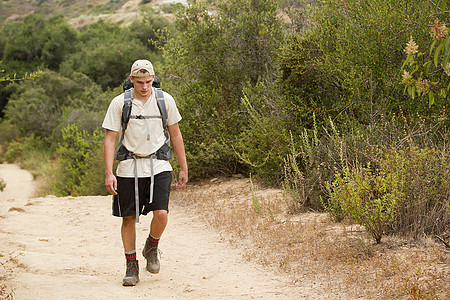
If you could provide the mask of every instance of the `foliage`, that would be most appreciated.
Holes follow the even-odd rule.
[[[414,124],[417,120],[416,113],[423,114],[428,124],[447,123],[448,119],[444,104],[430,108],[402,95],[398,77],[398,70],[403,62],[402,51],[404,38],[412,34],[425,41],[429,33],[423,27],[434,7],[428,2],[417,2],[381,0],[369,2],[332,0],[319,2],[316,6],[305,6],[304,14],[297,14],[301,18],[311,18],[310,26],[297,26],[302,20],[293,20],[293,31],[283,49],[281,59],[282,77],[272,85],[262,87],[270,91],[267,96],[270,100],[263,100],[264,105],[253,105],[247,136],[256,135],[254,139],[240,147],[240,156],[248,159],[248,164],[254,166],[253,174],[262,174],[267,183],[282,182],[285,189],[300,203],[312,208],[331,207],[334,203],[328,201],[324,186],[333,180],[335,169],[341,170],[347,163],[360,162],[362,166],[370,162],[378,168],[377,153],[380,148],[401,146],[405,140],[400,130],[389,132],[389,127],[399,123],[395,114],[402,114],[406,121]],[[265,138],[274,141],[269,147],[263,145]],[[268,169],[270,159],[273,159],[273,171]],[[252,99],[263,98],[256,91]],[[275,131],[281,134],[281,138],[274,138]],[[268,174],[276,175],[277,181]],[[336,206],[336,213],[341,210]]]
[[[28,137],[23,137],[8,143],[2,143],[3,152],[1,159],[9,163],[17,163],[21,168],[29,170],[34,177],[45,175],[49,170],[50,150],[49,145],[46,141],[39,137],[33,136]]]
[[[283,50],[282,63],[282,79],[283,91],[288,94],[286,108],[297,124],[303,124],[308,128],[312,128],[312,116],[315,111],[319,129],[330,114],[339,128],[344,123],[355,121],[368,124],[381,115],[397,111],[401,107],[407,112],[424,111],[424,108],[409,100],[401,94],[398,79],[398,71],[403,61],[401,51],[405,38],[414,33],[421,41],[427,34],[422,25],[432,11],[432,5],[427,1],[409,1],[377,0],[368,2],[341,0],[320,1],[317,6],[310,6],[308,14],[313,25],[305,31],[293,32]]]
[[[244,95],[241,100],[242,106],[247,116],[248,122],[247,128],[244,127],[234,148],[241,162],[245,164],[252,174],[270,184],[275,185],[279,184],[283,177],[282,161],[290,152],[291,146],[296,147],[291,144],[289,127],[287,127],[289,116],[282,111],[275,109],[280,96],[276,93],[277,87],[275,82],[267,81],[262,81],[253,86],[249,84],[243,88]]]
[[[110,88],[116,87],[122,84],[124,80],[129,74],[129,70],[131,63],[135,60],[142,58],[146,58],[152,61],[158,60],[158,56],[154,53],[148,51],[148,48],[138,39],[130,35],[129,31],[116,25],[106,23],[103,21],[98,21],[80,32],[80,36],[79,41],[75,47],[76,51],[63,62],[60,69],[62,75],[69,77],[74,72],[80,72],[86,75],[98,84],[105,90],[109,87]]]
[[[0,124],[0,133],[1,131],[0,140],[0,145],[4,145],[18,138],[19,137],[19,133],[17,127],[12,124],[9,120],[3,120]]]
[[[250,119],[235,149],[241,160],[254,174],[270,184],[281,184],[293,194],[298,187],[299,202],[314,208],[328,206],[323,183],[331,181],[334,176],[334,169],[344,167],[343,160],[358,161],[364,164],[372,160],[372,146],[387,142],[396,143],[401,141],[383,139],[383,126],[390,123],[390,118],[395,118],[395,113],[405,112],[407,119],[415,120],[415,112],[424,113],[431,121],[446,115],[442,106],[429,109],[409,100],[402,95],[398,77],[398,70],[402,63],[402,38],[412,33],[424,40],[428,33],[419,25],[432,10],[429,3],[408,3],[404,1],[378,0],[370,2],[332,0],[304,6],[303,12],[296,15],[300,18],[310,18],[309,26],[296,26],[303,20],[293,20],[292,34],[288,36],[281,52],[281,74],[278,78],[276,73],[259,85],[244,89],[243,106]],[[405,23],[402,16],[408,16]]]
[[[99,107],[103,107],[97,99],[101,91],[98,86],[91,81],[84,75],[77,73],[72,74],[72,79],[66,78],[52,71],[47,71],[34,80],[20,82],[16,90],[10,98],[5,110],[5,118],[17,127],[22,136],[27,136],[34,135],[44,137],[49,137],[57,126],[63,113],[68,107],[83,108],[86,110],[94,110]]]
[[[108,87],[115,87],[122,83],[124,79],[129,73],[130,62],[143,57],[147,58],[154,62],[161,60],[158,52],[148,39],[157,39],[156,31],[170,27],[167,20],[148,13],[145,22],[136,21],[128,28],[113,24],[109,24],[102,20],[90,25],[86,28],[77,31],[70,26],[63,16],[58,16],[46,18],[38,14],[33,14],[26,17],[23,22],[17,22],[5,25],[2,30],[6,35],[0,39],[0,59],[4,61],[3,66],[8,78],[14,78],[16,73],[24,77],[26,72],[33,72],[40,68],[45,68],[56,71],[60,71],[64,76],[69,77],[74,72],[82,72],[101,85],[105,91]]]
[[[291,151],[284,160],[284,177],[282,185],[283,191],[287,194],[291,196],[292,202],[289,207],[292,212],[296,212],[299,208],[306,207],[308,199],[306,183],[304,174],[300,168],[297,162],[298,154],[295,149],[294,145],[291,145]],[[291,136],[291,144],[294,142]]]
[[[103,153],[103,135],[100,130],[96,130],[91,134],[84,130],[79,130],[77,126],[72,124],[62,130],[63,138],[63,143],[60,144],[57,151],[59,155],[59,167],[55,174],[52,186],[53,191],[58,195],[81,195],[106,194],[103,181],[99,179],[104,177],[104,170],[102,157]]]
[[[237,118],[221,114],[217,110],[216,105],[223,99],[219,97],[221,91],[209,90],[193,84],[191,87],[193,92],[189,95],[185,96],[182,103],[179,103],[179,110],[184,119],[180,122],[182,129],[183,137],[185,144],[187,158],[189,162],[190,176],[191,179],[201,178],[218,175],[229,175],[235,173],[238,167],[233,151],[229,146],[230,140],[227,139],[231,130],[238,130],[234,122]],[[211,105],[201,105],[197,102],[201,100]]]
[[[33,72],[40,68],[47,68],[51,70],[57,71],[61,62],[65,60],[67,55],[71,53],[75,50],[74,46],[78,38],[77,32],[67,23],[63,16],[56,16],[45,19],[42,15],[36,14],[31,14],[24,18],[23,22],[18,22],[7,24],[1,29],[4,35],[4,44],[3,57],[1,57],[6,74],[13,78],[15,73],[22,77],[28,72]]]
[[[6,183],[1,177],[0,179],[0,192],[4,190],[6,187]]]
[[[431,107],[435,102],[435,98],[439,98],[445,102],[448,98],[448,93],[450,89],[450,37],[449,30],[444,23],[442,23],[436,18],[430,30],[430,34],[433,41],[426,52],[419,51],[419,47],[414,40],[412,35],[404,50],[407,55],[402,67],[403,73],[403,82],[405,86],[405,90],[413,99],[417,96],[419,97],[428,95],[428,102]]]
[[[378,243],[380,243],[383,233],[387,225],[391,223],[394,218],[395,214],[396,201],[399,197],[397,185],[399,181],[394,175],[383,170],[371,170],[370,165],[366,167],[357,166],[353,169],[346,167],[341,172],[337,172],[335,181],[333,183],[333,191],[331,195],[330,201],[337,204],[348,217],[353,221],[365,226],[367,230]]]
[[[226,0],[218,3],[214,14],[210,13],[209,6],[203,1],[191,1],[185,11],[177,11],[175,23],[179,34],[175,37],[170,38],[164,48],[164,61],[163,72],[166,79],[164,88],[173,92],[183,118],[181,125],[185,141],[191,173],[201,176],[210,175],[216,173],[229,174],[241,169],[240,164],[232,148],[238,137],[246,128],[247,121],[240,107],[243,86],[249,82],[254,85],[265,76],[274,73],[277,67],[277,57],[276,53],[283,36],[274,1],[247,1]]]
[[[322,186],[332,178],[330,171],[330,166],[337,166],[336,160],[342,159],[342,152],[337,152],[335,148],[339,146],[339,142],[332,140],[337,135],[333,131],[334,136],[328,135],[329,142],[325,138],[319,139],[317,127],[309,131],[306,128],[300,135],[298,144],[294,144],[294,138],[291,134],[290,152],[283,161],[284,175],[282,187],[294,200],[291,206],[294,211],[305,207],[319,210],[323,208],[323,200],[325,197]],[[333,130],[333,125],[330,121]]]
[[[148,13],[144,14],[144,21],[136,21],[131,24],[127,29],[125,34],[129,35],[130,37],[138,39],[141,43],[147,47],[149,51],[154,52],[159,52],[159,49],[154,45],[160,43],[160,37],[158,33],[164,30],[167,30],[173,34],[176,34],[174,25],[165,18],[157,15],[152,11]]]

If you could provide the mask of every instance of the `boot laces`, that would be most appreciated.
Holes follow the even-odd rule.
[[[131,261],[127,261],[127,265],[126,276],[129,277],[137,276],[138,272],[137,262],[133,261],[129,260]]]

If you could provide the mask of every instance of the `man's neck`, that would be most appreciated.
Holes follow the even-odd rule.
[[[153,88],[148,95],[148,96],[143,97],[134,92],[133,98],[142,102],[142,104],[144,104],[149,100],[152,95],[153,91]]]

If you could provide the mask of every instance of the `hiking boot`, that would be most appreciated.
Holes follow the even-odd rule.
[[[123,286],[135,286],[139,281],[139,270],[138,261],[136,260],[128,260],[127,263],[126,275],[123,279]]]
[[[150,241],[147,240],[144,248],[142,252],[143,256],[146,258],[147,262],[146,269],[151,273],[155,273],[153,274],[159,273],[160,267],[160,263],[158,257],[158,248],[150,245]]]

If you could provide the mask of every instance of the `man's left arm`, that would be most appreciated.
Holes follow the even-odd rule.
[[[181,170],[179,174],[178,179],[177,188],[183,188],[187,184],[188,180],[188,168],[186,159],[185,150],[183,139],[178,123],[167,126],[169,131],[172,144],[175,154],[180,165]]]

